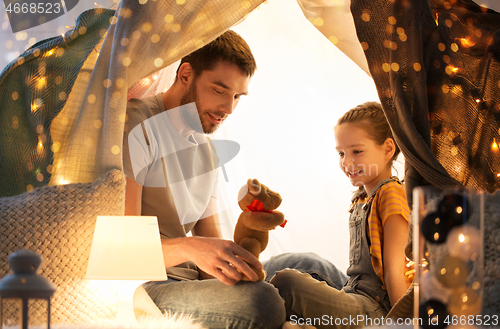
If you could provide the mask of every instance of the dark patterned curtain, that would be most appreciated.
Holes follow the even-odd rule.
[[[357,34],[366,56],[371,74],[375,82],[382,105],[404,155],[406,163],[406,188],[410,201],[412,189],[416,186],[430,184],[442,189],[453,187],[483,188],[490,193],[500,188],[500,159],[499,155],[500,127],[500,14],[467,0],[433,1],[396,0],[392,1],[372,0],[352,0],[351,7]]]

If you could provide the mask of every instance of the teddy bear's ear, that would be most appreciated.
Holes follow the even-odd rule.
[[[255,196],[259,195],[261,192],[261,186],[260,182],[256,179],[249,179],[247,183],[248,183],[248,189],[249,193]]]

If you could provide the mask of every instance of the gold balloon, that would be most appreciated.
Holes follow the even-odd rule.
[[[454,288],[462,286],[465,282],[469,273],[466,262],[457,257],[448,255],[442,258],[436,265],[434,269],[434,273],[439,282],[440,282],[446,287],[450,288]]]
[[[458,316],[467,316],[471,315],[474,316],[480,314],[482,305],[481,299],[479,293],[469,287],[461,287],[452,290],[449,301],[448,306],[448,310],[450,314]]]

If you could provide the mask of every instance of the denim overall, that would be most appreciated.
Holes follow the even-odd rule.
[[[374,188],[366,203],[359,202],[353,206],[349,221],[350,242],[349,255],[349,266],[346,272],[349,278],[343,288],[346,293],[356,293],[369,296],[380,304],[383,309],[388,313],[391,308],[389,297],[386,289],[382,288],[383,284],[373,269],[367,234],[368,217],[371,207],[371,203],[380,187],[387,183],[394,181],[401,183],[397,177],[393,177],[383,180]],[[353,203],[357,201],[357,197],[353,197]]]

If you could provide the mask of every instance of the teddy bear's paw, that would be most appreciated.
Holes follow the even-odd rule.
[[[242,278],[241,281],[253,281],[249,279],[246,275],[242,274]]]
[[[258,276],[258,280],[256,281],[264,281],[267,275],[267,274],[263,269],[259,271],[252,266],[253,265],[248,264],[248,265]],[[246,275],[242,273],[242,277],[241,281],[252,281]]]
[[[267,275],[267,273],[263,270],[259,271],[257,273],[259,277],[258,281],[264,281]]]

